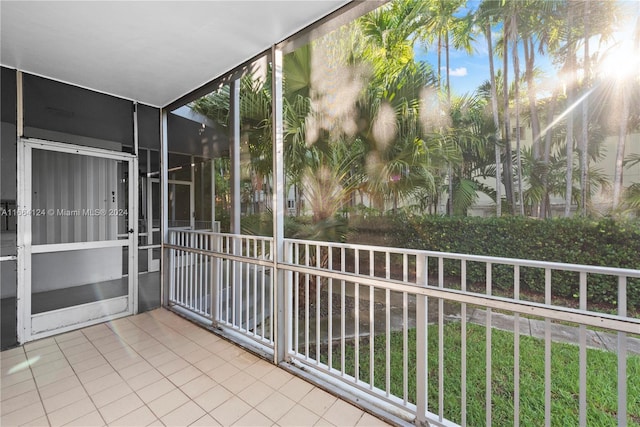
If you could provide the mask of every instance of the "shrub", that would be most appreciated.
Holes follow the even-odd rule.
[[[556,262],[636,269],[640,269],[640,224],[636,222],[607,219],[562,218],[543,220],[521,217],[504,217],[500,218],[413,216],[401,215],[389,220],[394,224],[390,239],[390,246],[437,251]],[[590,274],[588,280],[588,302],[593,303],[605,303],[616,304],[618,292],[617,277]],[[579,277],[577,273],[552,271],[552,291],[554,295],[572,298],[578,297]],[[521,268],[521,288],[543,294],[545,285],[543,269]],[[513,269],[506,266],[495,266],[492,271],[493,287],[511,291],[513,284]],[[640,280],[629,278],[627,288],[628,307],[640,307]],[[469,282],[485,282],[485,266],[478,263],[468,263],[467,275]],[[445,263],[445,275],[458,276],[460,272],[460,262],[450,261]],[[435,264],[429,268],[438,268]]]

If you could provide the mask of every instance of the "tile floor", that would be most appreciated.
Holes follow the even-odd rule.
[[[149,312],[30,343],[1,353],[1,393],[0,426],[106,426],[216,426],[220,425],[255,426],[379,426],[385,423],[342,400],[245,351],[223,339],[164,309],[157,309]]]

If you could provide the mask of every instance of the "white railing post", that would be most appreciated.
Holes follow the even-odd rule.
[[[417,295],[416,298],[416,425],[420,426],[424,426],[428,425],[426,414],[428,407],[428,347],[428,298],[424,295]],[[424,255],[416,255],[416,284],[423,287],[428,285],[428,257]]]
[[[220,289],[221,291],[220,280],[220,258],[213,256],[211,258],[211,262],[210,269],[211,267],[210,294],[210,300],[211,314],[213,325],[220,321],[219,307]],[[216,253],[220,251],[220,237],[214,234],[209,235],[210,241],[210,250]]]
[[[283,114],[283,52],[279,46],[273,45],[271,50],[272,70],[272,135],[273,157],[273,205],[274,267],[275,321],[274,352],[274,364],[285,360],[286,354],[286,336],[285,319],[291,315],[287,307],[286,299],[291,297],[285,289],[284,272],[278,265],[284,260],[284,219],[286,212],[286,190],[284,176],[284,147]]]

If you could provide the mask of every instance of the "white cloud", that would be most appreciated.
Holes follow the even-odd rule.
[[[449,72],[450,76],[459,77],[466,76],[468,73],[468,71],[466,67],[461,67],[454,69],[450,69]]]

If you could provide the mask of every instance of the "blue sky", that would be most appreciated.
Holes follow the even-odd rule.
[[[473,43],[474,52],[470,54],[464,51],[450,49],[450,78],[452,93],[461,94],[474,91],[484,82],[489,80],[489,71],[488,50],[485,36],[478,35]],[[414,53],[416,61],[424,61],[430,63],[435,70],[437,66],[437,47],[415,44]],[[543,70],[547,76],[555,76],[555,71],[550,61],[548,56],[541,56],[536,51],[536,66]],[[496,71],[502,69],[502,58],[494,54],[494,66]],[[524,54],[520,48],[520,72],[524,74]],[[445,77],[445,54],[443,49],[442,54],[443,80]],[[512,81],[514,74],[511,60],[510,59],[509,74],[509,80]],[[494,45],[499,35],[492,34]]]

